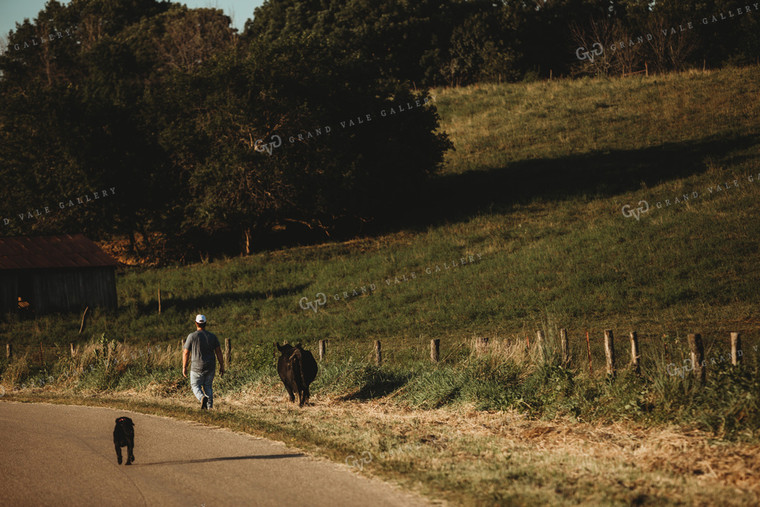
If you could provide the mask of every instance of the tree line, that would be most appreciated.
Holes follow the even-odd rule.
[[[327,40],[374,63],[383,77],[404,79],[422,87],[463,85],[485,81],[510,81],[582,74],[620,74],[648,64],[654,72],[664,72],[692,67],[756,64],[760,53],[760,6],[744,1],[706,0],[532,0],[515,1],[501,0],[390,0],[379,2],[364,0],[282,0],[266,2],[246,24],[245,37],[274,42],[287,34],[308,34],[316,39]],[[577,57],[580,46],[587,52],[596,41],[604,47],[604,56],[593,60]],[[637,35],[651,34],[653,38],[636,46]],[[610,50],[613,41],[626,43],[624,48]],[[695,28],[682,30],[691,21]]]
[[[0,235],[81,232],[100,238],[124,237],[139,254],[164,259],[193,259],[211,252],[250,252],[288,232],[300,240],[355,233],[402,215],[423,193],[427,180],[441,167],[446,150],[452,149],[427,90],[433,86],[454,86],[486,81],[511,81],[549,76],[625,72],[647,59],[660,71],[703,65],[746,64],[757,58],[760,45],[755,11],[733,21],[715,24],[661,41],[613,51],[609,45],[624,33],[646,33],[737,7],[742,2],[662,2],[565,0],[541,2],[499,2],[479,0],[347,0],[267,0],[239,34],[220,9],[193,9],[163,0],[72,0],[66,5],[50,0],[34,20],[19,23],[8,35],[0,61],[0,177],[3,183],[0,216]],[[56,213],[40,213],[71,196],[88,195],[114,186],[117,195]],[[598,38],[605,56],[580,59],[577,54],[591,55]]]
[[[450,146],[428,94],[399,79],[378,80],[371,63],[307,34],[292,34],[264,42],[255,37],[238,35],[221,10],[195,9],[156,0],[74,0],[66,6],[52,0],[33,22],[25,22],[9,35],[9,47],[57,32],[59,27],[76,27],[75,35],[0,55],[0,176],[3,182],[0,217],[26,216],[25,220],[0,221],[3,236],[81,231],[96,237],[125,237],[141,255],[189,260],[213,252],[251,252],[261,244],[257,239],[290,228],[302,236],[325,237],[340,231],[354,232],[401,209],[442,162],[444,153]],[[47,215],[41,211],[72,195],[84,195],[110,187],[118,188],[118,195]],[[260,140],[279,134],[295,139],[276,151],[261,149]],[[315,127],[333,126],[332,131],[314,139]]]

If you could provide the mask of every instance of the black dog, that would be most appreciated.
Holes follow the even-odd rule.
[[[299,405],[302,406],[309,401],[310,394],[309,389],[309,384],[316,378],[318,370],[317,364],[312,354],[308,351],[303,349],[300,343],[294,347],[288,344],[281,346],[277,343],[274,344],[281,353],[278,363],[278,373],[289,394],[290,402],[295,401],[295,392],[299,397]]]
[[[128,454],[126,465],[130,465],[135,459],[133,452],[134,446],[134,423],[129,417],[121,417],[116,419],[116,424],[113,433],[114,446],[116,451],[118,464],[122,464],[122,454],[121,447],[127,446]]]

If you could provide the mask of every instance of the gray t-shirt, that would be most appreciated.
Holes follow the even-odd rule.
[[[189,334],[184,345],[184,349],[191,351],[191,371],[196,373],[203,374],[211,372],[215,372],[216,360],[214,351],[220,344],[218,338],[212,333],[202,330],[193,333]]]

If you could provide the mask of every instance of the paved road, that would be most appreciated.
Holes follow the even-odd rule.
[[[0,406],[0,505],[24,506],[31,505],[74,505],[249,506],[336,506],[424,505],[421,500],[383,482],[357,476],[346,467],[315,459],[288,448],[283,444],[208,426],[166,418],[103,408],[3,402]],[[135,464],[118,466],[112,440],[115,419],[123,415],[131,417],[135,424]]]

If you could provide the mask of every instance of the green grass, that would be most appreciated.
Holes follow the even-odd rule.
[[[757,92],[757,66],[743,69],[728,69],[717,72],[694,72],[648,77],[641,76],[624,79],[589,79],[543,81],[517,85],[481,85],[435,92],[436,104],[444,121],[444,129],[452,135],[457,151],[448,156],[446,173],[464,173],[475,170],[486,170],[528,160],[555,160],[574,155],[602,154],[629,150],[637,152],[670,144],[691,143],[711,138],[724,139],[757,135],[759,106],[752,98]],[[619,170],[625,171],[631,160],[620,160]],[[684,157],[691,160],[691,154],[683,153]],[[686,171],[696,171],[701,168],[693,167]]]
[[[760,426],[757,405],[757,327],[758,257],[760,177],[760,67],[702,73],[696,72],[648,78],[563,80],[525,84],[487,85],[435,91],[436,103],[456,150],[448,155],[445,170],[431,185],[431,207],[410,214],[408,226],[377,237],[281,250],[201,264],[153,269],[123,269],[118,276],[119,313],[93,311],[84,335],[78,335],[80,315],[52,315],[33,320],[7,319],[0,342],[11,341],[19,354],[40,341],[66,350],[69,342],[86,343],[104,336],[130,346],[174,345],[193,330],[192,319],[197,312],[209,316],[209,330],[233,341],[234,352],[251,373],[230,381],[231,391],[274,374],[272,341],[300,341],[315,350],[317,340],[327,339],[330,362],[314,387],[343,397],[364,389],[367,397],[392,394],[395,402],[423,408],[470,401],[484,409],[518,408],[541,418],[559,414],[588,419],[681,420],[726,435],[753,436]],[[567,328],[572,341],[574,370],[528,366],[528,361],[485,365],[473,360],[465,343],[476,335],[514,346],[543,328],[555,341],[558,328]],[[683,363],[686,333],[702,332],[711,357],[727,353],[728,333],[741,331],[751,366],[740,373],[710,371],[710,387],[697,397],[689,380],[665,373],[668,362]],[[626,376],[607,384],[598,375],[603,367],[602,330],[615,329],[620,360],[625,364],[625,334],[637,330],[644,359],[644,381]],[[176,365],[125,370],[122,377],[77,378],[87,388],[121,388],[161,374],[159,383],[176,381]],[[438,369],[425,363],[431,338],[441,338],[443,363]],[[638,220],[621,215],[623,204],[635,205],[645,199],[652,208]],[[316,293],[328,294],[328,302],[316,312],[299,308],[300,298],[316,299]],[[378,370],[369,365],[375,340],[381,339],[386,366]],[[585,373],[585,331],[591,335],[595,376]],[[13,370],[14,386],[36,372],[33,347],[27,372]],[[372,285],[376,291],[336,302],[332,296]],[[697,191],[700,197],[657,209],[656,203]],[[708,188],[736,179],[739,187],[710,192]],[[163,313],[157,314],[157,289],[161,285]]]

